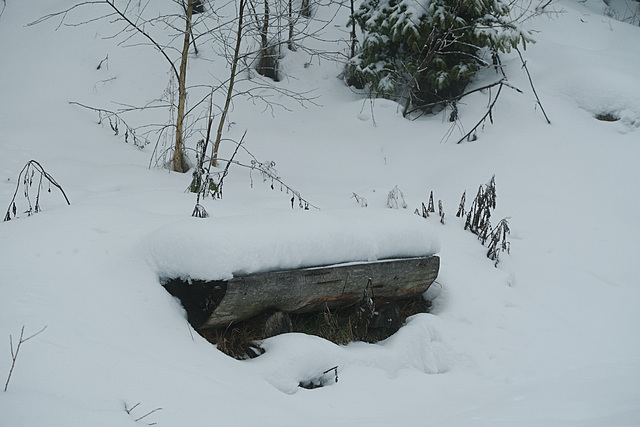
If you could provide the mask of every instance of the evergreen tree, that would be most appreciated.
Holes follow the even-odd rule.
[[[519,45],[532,41],[528,33],[520,29],[509,17],[509,6],[501,0],[365,0],[351,18],[358,24],[364,35],[360,52],[347,63],[347,70],[354,80],[367,84],[376,95],[405,101],[405,115],[409,108],[423,108],[452,99],[461,94],[473,75],[484,65],[489,64],[479,56],[483,51],[504,52]]]

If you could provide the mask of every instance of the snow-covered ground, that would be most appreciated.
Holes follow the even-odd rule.
[[[277,426],[373,425],[384,426],[640,426],[640,267],[640,214],[640,28],[607,17],[604,2],[560,0],[548,8],[556,11],[526,21],[537,42],[523,52],[551,126],[539,110],[517,53],[502,56],[510,83],[524,92],[503,89],[490,123],[478,132],[478,140],[455,145],[459,128],[446,140],[451,124],[441,115],[408,121],[392,101],[370,101],[342,85],[339,65],[298,51],[283,58],[284,89],[313,90],[315,101],[304,106],[275,93],[274,100],[291,108],[265,111],[263,104],[236,97],[228,137],[238,139],[247,129],[246,146],[260,161],[274,160],[281,178],[321,211],[291,209],[290,195],[242,168],[231,167],[222,200],[204,202],[210,219],[190,218],[196,198],[186,191],[191,176],[148,167],[153,146],[139,150],[97,122],[97,114],[70,104],[69,100],[115,110],[115,102],[139,105],[161,96],[169,81],[165,61],[148,46],[118,47],[107,22],[57,28],[60,20],[25,26],[39,17],[71,6],[72,0],[8,2],[0,21],[0,202],[9,206],[22,166],[36,158],[69,195],[70,207],[55,187],[40,200],[43,212],[0,224],[0,386],[4,386],[12,363],[9,335],[15,347],[23,325],[26,336],[47,329],[22,345],[6,392],[0,392],[0,426],[252,425]],[[338,346],[313,336],[286,334],[264,341],[265,354],[251,361],[232,360],[191,331],[182,308],[160,285],[158,276],[172,273],[224,278],[236,272],[427,253],[439,250],[442,271],[426,297],[433,300],[432,313],[413,316],[397,334],[382,343]],[[495,269],[482,246],[455,215],[461,193],[467,190],[467,207],[475,191],[496,174],[498,205],[493,219],[511,217],[511,250]],[[202,46],[202,55],[190,61],[190,75],[198,82],[225,72],[212,47]],[[461,127],[469,130],[485,112],[488,93],[478,93],[460,105]],[[447,225],[412,215],[432,190],[445,207]],[[327,386],[312,390],[298,388],[298,382],[318,377],[336,365],[339,382],[324,374]],[[167,121],[166,109],[130,116],[134,124]],[[396,186],[403,192],[408,209],[387,209],[387,194]],[[77,23],[96,14],[87,8],[67,18]],[[494,70],[486,70],[474,85],[496,81]],[[597,121],[593,116],[608,113],[621,119],[614,122]],[[344,31],[345,9],[340,20],[326,31]],[[360,207],[352,193],[367,200],[368,207]],[[224,158],[235,148],[223,142]],[[108,55],[108,67],[95,68]]]

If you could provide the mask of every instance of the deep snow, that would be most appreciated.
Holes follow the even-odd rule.
[[[343,87],[338,64],[299,52],[284,57],[283,66],[289,77],[280,85],[299,91],[313,89],[315,100],[302,106],[276,94],[274,99],[290,108],[264,112],[264,105],[236,98],[228,137],[237,139],[248,129],[246,146],[260,161],[274,160],[280,176],[322,211],[291,210],[288,196],[240,168],[231,168],[222,200],[205,202],[210,219],[189,218],[196,198],[184,191],[191,177],[148,167],[152,146],[140,151],[97,123],[96,114],[68,104],[68,100],[113,109],[115,103],[142,104],[161,95],[169,78],[163,59],[147,47],[117,47],[107,23],[57,29],[57,20],[30,27],[26,23],[74,3],[68,0],[9,2],[0,20],[0,94],[0,202],[9,204],[21,169],[30,158],[37,159],[70,195],[71,207],[55,190],[42,196],[42,213],[0,224],[0,375],[3,386],[11,365],[9,334],[16,340],[24,324],[27,336],[47,326],[45,331],[22,346],[7,393],[0,392],[0,424],[10,426],[128,426],[152,410],[162,408],[137,422],[165,426],[214,425],[406,425],[631,426],[640,424],[640,288],[638,284],[640,116],[640,29],[605,16],[602,1],[558,1],[550,13],[526,21],[537,42],[524,52],[537,91],[553,125],[545,124],[516,53],[502,56],[510,82],[525,93],[504,89],[493,116],[475,141],[454,145],[459,129],[443,141],[451,125],[440,115],[412,121],[403,119],[393,101],[370,100]],[[331,262],[345,257],[357,260],[439,251],[442,264],[439,277],[426,296],[434,301],[432,313],[413,316],[398,334],[377,345],[356,343],[340,347],[316,337],[290,334],[265,340],[266,354],[248,362],[229,359],[190,330],[181,307],[158,283],[162,273],[227,277],[235,272]],[[511,254],[503,254],[498,269],[484,255],[486,251],[454,215],[463,190],[468,198],[495,173],[498,199],[494,218],[511,217]],[[202,46],[202,57],[191,60],[190,77],[205,80],[224,68],[211,47]],[[447,211],[446,225],[412,215],[432,189]],[[469,129],[486,110],[487,93],[470,97],[460,108],[462,127]],[[391,211],[386,207],[387,195],[397,184],[409,208]],[[131,123],[166,122],[166,110],[131,117]],[[297,387],[298,382],[319,377],[329,385],[311,391]],[[494,70],[486,70],[474,84],[480,85],[496,80]],[[593,118],[604,112],[621,118],[610,124]],[[322,372],[338,365],[338,383]],[[359,207],[352,193],[367,199],[368,207]],[[344,18],[326,31],[344,31]],[[88,12],[77,12],[71,22],[86,19]],[[95,68],[108,53],[108,67]]]
[[[185,277],[208,280],[229,280],[235,275],[345,263],[430,255],[436,254],[439,250],[439,243],[433,229],[422,222],[415,216],[401,215],[397,211],[361,210],[355,212],[334,210],[317,212],[296,211],[257,215],[243,215],[216,219],[216,226],[202,230],[202,221],[192,218],[171,224],[153,232],[140,250],[149,254],[149,263],[159,277]],[[220,245],[213,242],[229,242]]]

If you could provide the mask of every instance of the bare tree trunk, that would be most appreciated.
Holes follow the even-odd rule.
[[[413,100],[414,91],[418,88],[418,82],[423,72],[427,70],[427,68],[435,56],[437,54],[444,51],[445,47],[449,46],[452,42],[449,37],[456,37],[452,34],[454,30],[452,25],[443,36],[430,37],[431,41],[430,44],[423,47],[423,52],[426,48],[426,53],[419,67],[414,76],[412,76],[409,88],[409,92],[403,110],[403,117],[406,117]]]
[[[229,109],[231,99],[233,94],[233,90],[239,56],[242,35],[244,11],[246,0],[240,0],[238,23],[234,53],[227,94],[224,106],[218,126],[216,138],[213,149],[210,166],[217,167],[217,158],[223,130],[224,123]]]
[[[288,14],[289,26],[288,45],[288,49],[292,51],[296,51],[296,49],[294,43],[294,29],[293,6],[293,0],[289,0],[288,3]]]
[[[269,71],[268,68],[271,66],[269,61],[270,57],[268,50],[268,36],[270,13],[268,0],[264,0],[264,19],[262,27],[260,31],[261,42],[260,57],[258,68],[258,72],[263,75],[268,75]]]
[[[350,0],[350,3],[351,21],[352,26],[350,34],[350,43],[351,47],[350,58],[355,58],[357,40],[356,35],[356,28],[355,13],[354,0]]]
[[[262,46],[263,50],[267,48],[268,43],[268,39],[269,21],[270,17],[269,2],[268,0],[264,0],[264,20],[262,29],[261,34]]]
[[[310,18],[311,16],[311,1],[309,0],[302,0],[301,10],[301,14],[303,17]]]
[[[181,62],[178,81],[178,93],[179,97],[178,106],[176,126],[176,139],[174,148],[173,167],[174,171],[183,173],[187,171],[187,166],[184,160],[183,126],[184,122],[186,98],[186,77],[188,54],[190,43],[191,25],[191,21],[193,10],[193,0],[188,0],[188,4],[186,14],[186,28],[184,34],[184,42],[182,52]]]

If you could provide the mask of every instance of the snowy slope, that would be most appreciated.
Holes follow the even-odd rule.
[[[291,109],[264,110],[264,105],[236,98],[228,136],[237,139],[247,130],[246,146],[260,161],[275,160],[280,177],[322,211],[291,210],[289,196],[243,169],[231,167],[223,199],[205,202],[210,219],[189,218],[196,198],[184,191],[191,177],[148,167],[153,146],[140,150],[97,123],[97,115],[68,101],[116,109],[114,102],[139,105],[161,96],[168,83],[167,67],[158,54],[143,46],[121,47],[103,35],[113,33],[105,22],[72,28],[51,20],[33,27],[25,24],[74,3],[70,0],[9,2],[0,20],[0,150],[0,202],[9,204],[25,162],[35,158],[64,187],[72,206],[54,189],[41,200],[43,213],[0,223],[0,379],[3,387],[12,364],[9,338],[45,330],[22,346],[6,393],[0,391],[0,426],[240,425],[297,426],[302,425],[631,426],[640,424],[640,288],[638,284],[640,116],[640,29],[604,16],[604,2],[563,0],[553,5],[555,11],[526,21],[538,42],[523,52],[551,125],[544,121],[516,52],[503,57],[510,82],[524,93],[504,89],[493,116],[474,141],[455,145],[460,128],[444,141],[451,125],[441,116],[405,121],[392,101],[370,100],[343,87],[339,65],[299,51],[284,58],[285,88],[314,91],[314,103],[299,104],[276,94],[275,99]],[[367,259],[439,251],[442,271],[427,295],[434,303],[433,313],[414,316],[399,333],[382,343],[338,346],[318,338],[293,333],[266,340],[264,356],[244,362],[229,359],[190,330],[181,306],[158,285],[163,268],[175,273],[227,276],[242,269],[256,270],[336,261],[334,256]],[[463,190],[467,199],[495,173],[498,199],[495,218],[511,217],[511,255],[503,254],[498,269],[484,256],[485,250],[454,215]],[[203,47],[202,56],[191,61],[189,74],[199,80],[225,71],[213,48]],[[461,104],[461,128],[470,129],[486,110],[487,93],[480,93]],[[447,211],[446,225],[414,216],[412,211],[426,201],[432,189]],[[388,192],[398,185],[409,207],[392,212],[386,207]],[[130,118],[134,124],[166,122],[167,111],[157,110]],[[297,387],[299,382],[321,376],[331,385],[310,391]],[[473,84],[482,85],[497,79],[489,69]],[[621,119],[605,123],[593,117],[606,112]],[[338,383],[321,373],[338,365]],[[85,11],[69,17],[78,22],[94,16]],[[354,192],[368,201],[363,209],[352,197]],[[108,54],[108,68],[95,69]]]

